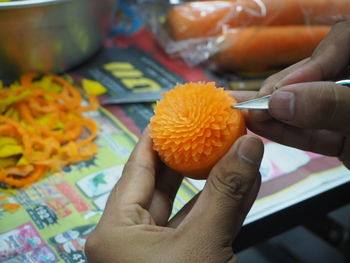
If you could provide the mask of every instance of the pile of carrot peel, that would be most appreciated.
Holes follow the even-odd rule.
[[[57,172],[67,165],[89,160],[98,153],[98,148],[94,141],[98,132],[98,126],[94,121],[84,116],[84,112],[97,110],[98,104],[96,97],[90,95],[87,105],[83,106],[83,99],[79,91],[70,82],[63,78],[55,75],[46,75],[40,78],[35,74],[26,74],[21,77],[19,81],[7,87],[0,86],[0,181],[8,186],[18,188],[24,187],[38,180],[48,172]]]

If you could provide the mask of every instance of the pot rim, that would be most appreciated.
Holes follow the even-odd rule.
[[[0,10],[2,9],[21,8],[36,6],[40,6],[56,4],[74,1],[72,0],[19,0],[21,1],[2,2],[0,2]]]

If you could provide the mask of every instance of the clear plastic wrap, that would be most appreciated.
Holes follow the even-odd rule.
[[[180,57],[192,65],[208,62],[218,68],[230,71],[248,71],[256,72],[286,66],[311,55],[313,50],[329,31],[332,25],[337,22],[350,19],[350,0],[225,0],[223,1],[200,1],[182,2],[175,5],[158,3],[156,8],[149,6],[140,11],[146,13],[146,19],[162,47],[170,55]]]

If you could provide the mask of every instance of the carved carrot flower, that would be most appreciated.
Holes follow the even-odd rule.
[[[173,169],[181,173],[185,176],[197,179],[205,179],[208,175],[211,169],[228,150],[233,143],[241,136],[246,133],[245,125],[243,116],[241,112],[230,107],[238,102],[222,88],[216,88],[214,82],[204,83],[200,82],[198,83],[190,83],[182,85],[178,84],[175,88],[165,94],[163,99],[157,102],[155,110],[155,114],[152,118],[149,126],[150,130],[150,135],[153,140],[153,147],[158,153],[163,162]]]

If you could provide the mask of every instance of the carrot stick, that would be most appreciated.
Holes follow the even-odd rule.
[[[11,176],[1,177],[0,176],[0,181],[1,181],[10,185],[18,188],[26,186],[40,179],[45,173],[47,169],[46,166],[41,165],[37,165],[35,168],[35,170],[29,175],[27,177],[18,179]]]
[[[0,115],[0,122],[4,123],[13,127],[13,131],[20,140],[21,140],[24,147],[24,155],[27,159],[28,158],[31,156],[32,152],[32,144],[30,139],[31,135],[17,122],[7,117],[3,116]]]
[[[58,103],[55,101],[48,101],[41,97],[33,97],[35,98],[30,98],[28,101],[29,104],[31,109],[39,114],[40,113],[46,113],[55,112],[59,107]]]
[[[89,129],[90,133],[90,134],[86,139],[82,140],[77,143],[79,147],[85,146],[86,145],[94,140],[97,136],[98,128],[96,123],[90,119],[84,119],[84,125]]]
[[[28,109],[28,105],[24,102],[19,102],[21,103],[17,103],[16,106],[15,106],[19,113],[22,119],[26,122],[31,125],[35,125],[36,124],[34,119],[32,115],[30,110]]]
[[[65,98],[71,102],[66,106],[70,107],[79,107],[82,101],[81,97],[79,93],[68,81],[61,77],[53,75],[54,76],[51,76],[54,81],[61,85],[64,89],[62,92]]]
[[[252,0],[225,0],[223,1],[201,1],[181,4],[170,10],[167,17],[167,22],[169,26],[174,40],[182,40],[202,37],[217,36],[228,28],[237,27],[242,27],[258,25],[301,25],[305,24],[318,25],[330,25],[342,20],[346,20],[350,18],[350,5],[348,0],[269,0],[256,1]]]
[[[98,109],[99,103],[97,98],[95,97],[97,96],[89,95],[89,105],[87,106],[80,107],[80,111],[82,112],[89,111],[96,111]]]
[[[34,78],[38,76],[38,74],[34,73],[28,73],[26,74],[21,76],[21,80],[20,78],[21,84],[24,88],[25,89],[30,90],[32,87],[32,85],[31,85]]]
[[[262,71],[271,68],[288,65],[311,55],[314,49],[330,30],[330,26],[276,26],[274,27],[251,27],[239,30],[230,30],[223,35],[224,40],[220,47],[220,51],[213,57],[214,61],[220,66],[225,69],[231,70],[252,71]]]
[[[5,125],[0,125],[0,136],[7,135],[12,136],[10,137],[15,136],[16,132],[16,130],[11,126],[7,124]]]
[[[12,175],[16,175],[18,178],[21,177],[25,177],[29,175],[30,173],[34,171],[34,166],[32,165],[28,165],[24,166],[16,166],[8,167],[5,172],[6,172],[6,176]]]
[[[16,203],[7,203],[3,205],[2,204],[2,209],[3,209],[8,212],[12,213],[17,211],[17,210],[22,206]]]

